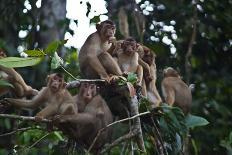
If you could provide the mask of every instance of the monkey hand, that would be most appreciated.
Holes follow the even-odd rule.
[[[115,75],[110,75],[110,83],[117,81],[119,78],[119,76]]]
[[[40,122],[44,119],[43,116],[37,115],[36,114],[35,119],[36,122]]]
[[[25,95],[31,95],[33,96],[37,95],[39,91],[35,89],[34,90],[31,86],[27,86],[27,89],[25,91]]]
[[[151,76],[147,76],[145,79],[148,83],[152,81],[153,79],[153,77]]]
[[[116,38],[114,37],[110,37],[108,41],[108,43],[112,43],[115,47],[116,43]]]
[[[106,80],[107,83],[110,83],[110,77],[107,75],[100,75],[100,78],[104,80]]]
[[[53,117],[52,120],[53,124],[57,125],[61,123],[67,122],[67,118],[66,120],[65,116],[59,115],[57,115]]]

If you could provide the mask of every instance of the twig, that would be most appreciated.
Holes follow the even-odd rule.
[[[26,116],[22,116],[7,114],[0,114],[0,118],[3,118],[16,119],[24,121],[31,121],[36,122],[35,117]],[[43,119],[39,122],[45,123],[49,123],[53,121],[46,119]]]
[[[130,120],[131,120],[138,117],[152,113],[149,111],[145,111],[147,112],[140,113],[137,115],[135,115],[131,117],[119,120],[107,125],[107,126],[99,130],[94,140],[90,146],[87,152],[91,152],[90,151],[95,144],[101,133],[108,128],[116,124]]]
[[[29,130],[36,129],[40,129],[42,128],[29,127],[25,127],[27,128],[23,128],[17,129],[13,131],[6,133],[0,135],[0,137],[2,137],[15,134],[15,133],[23,131],[23,132]]]
[[[38,140],[37,141],[27,148],[25,149],[27,150],[32,148],[33,147],[46,137],[51,133],[48,133],[43,136]]]
[[[190,41],[189,43],[187,52],[185,56],[185,67],[186,79],[186,83],[189,84],[191,73],[191,65],[189,61],[190,58],[192,54],[193,44],[194,44],[196,39],[197,23],[197,8],[194,4],[194,9],[193,24],[193,29]]]
[[[120,137],[112,143],[106,147],[106,148],[102,150],[100,154],[103,154],[113,147],[126,140],[128,140],[134,137],[138,134],[139,131],[137,129],[137,132],[131,132],[125,135]]]

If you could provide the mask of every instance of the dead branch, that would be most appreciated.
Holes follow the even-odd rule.
[[[7,114],[0,114],[0,118],[3,118],[16,119],[24,121],[28,121],[37,122],[35,119],[35,117],[26,116],[22,116]],[[39,122],[45,123],[49,123],[53,121],[47,119],[43,119]]]
[[[23,132],[29,130],[36,129],[40,129],[42,128],[32,127],[27,127],[25,128],[20,128],[10,132],[2,134],[0,136],[1,137],[12,135],[17,133],[18,132]]]
[[[95,143],[103,131],[112,126],[119,123],[134,119],[141,116],[146,115],[152,113],[149,111],[145,111],[147,112],[139,113],[138,115],[134,115],[134,116],[119,120],[107,125],[107,126],[99,130],[94,140],[90,146],[87,152],[91,152],[90,151],[95,144]],[[127,137],[126,134],[125,137]]]

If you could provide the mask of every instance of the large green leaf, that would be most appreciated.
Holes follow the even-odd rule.
[[[23,51],[29,56],[34,57],[39,57],[47,55],[42,51],[40,50],[25,50],[27,51]]]
[[[24,67],[29,66],[33,66],[39,63],[42,59],[41,57],[30,57],[26,58],[14,57],[8,57],[0,59],[0,65],[4,66],[5,67],[11,68]]]
[[[8,82],[4,80],[1,80],[0,78],[0,87],[4,86],[8,86],[14,88],[14,86]]]
[[[187,127],[189,128],[193,128],[199,126],[204,126],[210,123],[204,118],[197,116],[189,114],[190,115],[187,115],[185,119]]]

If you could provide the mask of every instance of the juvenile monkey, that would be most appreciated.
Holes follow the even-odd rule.
[[[143,73],[143,69],[141,65],[139,65],[139,56],[137,52],[136,52],[138,47],[136,41],[132,38],[127,38],[126,40],[122,41],[121,46],[121,47],[114,52],[116,54],[116,58],[115,59],[118,63],[121,69],[124,74],[128,74],[130,72],[132,73],[136,73],[138,77],[137,85],[142,86]]]
[[[8,68],[1,65],[0,66],[0,79],[6,80],[14,86],[14,88],[5,87],[1,87],[0,90],[0,96],[5,94],[9,92],[13,92],[17,97],[29,96],[33,96],[38,94],[38,90],[34,89],[30,86],[27,85],[20,74],[16,72],[13,68]],[[4,51],[0,49],[0,59],[7,57]]]
[[[109,74],[117,75],[121,75],[122,73],[119,67],[115,61],[112,57],[108,52],[111,50],[112,44],[112,40],[115,40],[114,33],[115,35],[115,26],[112,21],[108,20],[106,20],[96,25],[96,27],[97,31],[91,34],[87,39],[84,44],[81,48],[79,54],[79,60],[81,73],[87,78],[99,78],[107,80],[109,83],[110,79]]]
[[[177,106],[183,110],[184,114],[188,114],[189,113],[191,108],[192,98],[191,90],[184,82],[181,78],[177,71],[170,67],[169,67],[165,69],[164,70],[163,72],[164,78],[161,84],[162,88],[162,93],[165,99],[165,102],[171,106]]]
[[[111,112],[106,103],[104,99],[98,94],[97,93],[95,84],[83,83],[81,83],[79,94],[75,97],[76,99],[76,103],[78,107],[78,113],[74,115],[60,115],[55,117],[54,121],[57,126],[71,137],[81,144],[83,144],[87,148],[91,145],[99,130],[105,127],[109,124],[113,122],[113,120]],[[107,128],[99,137],[96,142],[93,148],[94,151],[98,151],[105,143],[109,141],[111,134],[111,128]]]
[[[34,98],[30,100],[20,99],[16,99],[6,98],[5,100],[9,102],[12,105],[19,108],[36,108],[40,106],[44,106],[44,107],[41,111],[36,114],[35,118],[39,121],[43,119],[44,118],[48,118],[55,115],[60,114],[76,114],[76,110],[77,108],[72,96],[71,95],[65,88],[66,84],[61,74],[55,73],[54,74],[50,74],[47,78],[47,86],[42,88],[39,92]]]
[[[142,46],[143,50],[143,53],[140,53],[141,58],[143,62],[147,64],[149,67],[148,69],[144,70],[143,83],[143,85],[142,94],[148,98],[151,103],[153,108],[159,106],[159,105],[162,101],[161,97],[160,96],[156,87],[156,78],[157,80],[156,72],[155,55],[155,53],[151,51],[148,47],[144,46]]]

